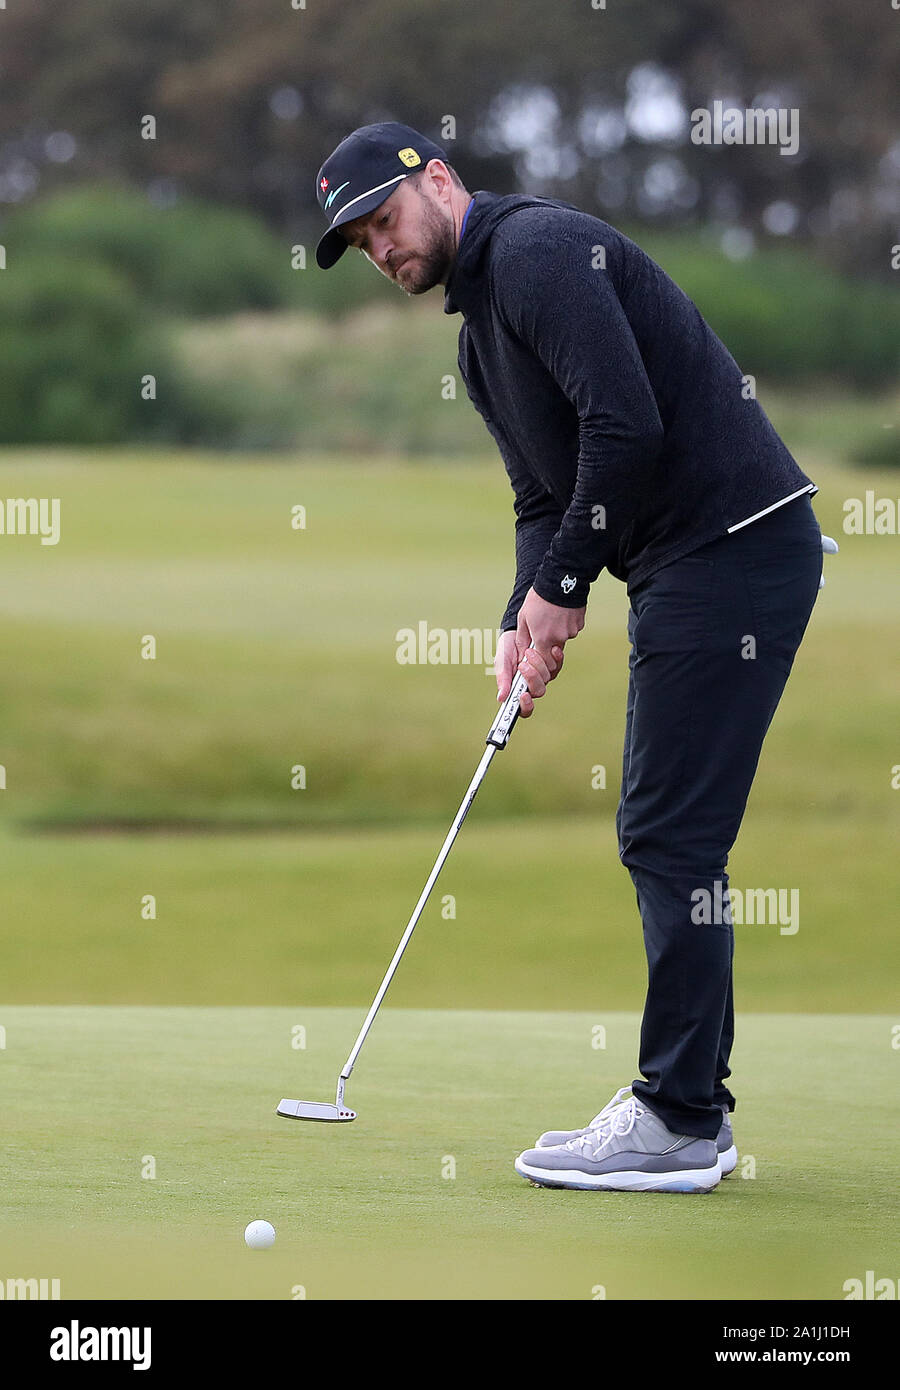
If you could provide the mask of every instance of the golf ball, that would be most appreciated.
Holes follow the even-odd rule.
[[[246,1227],[244,1237],[247,1246],[253,1249],[268,1249],[274,1244],[276,1236],[275,1228],[268,1221],[262,1220],[255,1220]]]

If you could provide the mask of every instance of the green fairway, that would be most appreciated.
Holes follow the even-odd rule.
[[[512,578],[512,497],[498,460],[433,464],[335,459],[233,461],[204,456],[7,451],[0,466],[0,493],[61,497],[61,543],[52,548],[28,536],[3,536],[0,630],[4,651],[0,853],[4,861],[4,992],[9,1003],[281,1004],[352,1005],[370,994],[409,914],[478,757],[494,706],[494,682],[481,665],[398,664],[396,633],[403,628],[495,628]],[[816,512],[841,542],[767,744],[731,866],[733,884],[799,892],[799,931],[748,925],[739,929],[738,1007],[768,1011],[878,1011],[894,1005],[888,959],[900,900],[895,675],[889,655],[900,638],[894,536],[844,536],[841,500],[871,487],[890,497],[892,476],[846,469],[824,450],[802,462],[822,485]],[[585,631],[567,650],[566,670],[491,770],[396,985],[398,1003],[411,1007],[640,1008],[645,977],[632,887],[617,858],[614,833],[627,671],[625,590],[605,577],[592,594]],[[293,505],[307,507],[306,529],[290,529]],[[142,638],[156,636],[156,660],[140,659]],[[140,915],[147,894],[156,897],[156,918]],[[305,768],[305,786],[291,787],[295,767]]]
[[[0,853],[11,869],[4,880],[3,994],[9,1003],[258,1004],[357,1006],[372,998],[425,881],[472,769],[461,763],[441,823],[427,826],[221,835],[0,835]],[[641,928],[630,877],[620,863],[609,817],[495,819],[491,811],[531,730],[524,727],[494,766],[445,866],[391,989],[391,1003],[405,1007],[525,1009],[641,1008],[647,982]],[[897,904],[896,831],[891,823],[751,811],[730,868],[734,888],[770,885],[797,891],[798,918],[791,924],[748,922],[736,926],[736,1007],[751,1011],[878,1012],[894,1008]],[[155,919],[141,917],[145,895],[156,898]]]
[[[430,464],[389,460],[293,459],[237,463],[193,456],[117,454],[105,458],[7,451],[0,463],[0,496],[60,497],[61,540],[48,548],[31,536],[1,536],[0,637],[6,654],[0,684],[5,714],[0,761],[7,770],[0,817],[17,825],[339,825],[445,820],[490,718],[495,688],[482,663],[400,665],[397,634],[404,629],[495,631],[514,576],[512,494],[499,460]],[[825,455],[801,460],[822,486],[815,506],[824,529],[840,540],[754,789],[754,805],[806,819],[900,820],[890,769],[895,762],[895,675],[888,657],[900,637],[894,535],[844,536],[842,500],[871,488],[888,498],[896,492],[896,475],[842,469]],[[623,586],[603,575],[591,594],[585,631],[567,648],[566,669],[519,739],[485,813],[497,815],[613,815],[620,760],[627,672],[626,598]],[[306,506],[306,529],[291,530],[292,506]],[[156,638],[156,660],[140,658],[145,636]],[[305,768],[305,788],[290,785],[296,766]],[[606,792],[593,786],[596,767],[605,768]]]
[[[5,1008],[3,1049],[4,1139],[0,1276],[60,1278],[62,1298],[292,1298],[327,1299],[418,1298],[579,1299],[843,1299],[846,1279],[895,1273],[893,1145],[897,1119],[890,1017],[758,1015],[741,1019],[733,1062],[739,1168],[706,1197],[536,1190],[513,1173],[512,1160],[546,1126],[585,1122],[633,1073],[639,1019],[633,1014],[384,1011],[347,1090],[359,1120],[349,1125],[308,1125],[274,1117],[281,1095],[328,1100],[362,1017],[358,1010],[279,1009]],[[242,1242],[244,1226],[259,1216],[276,1225],[277,1245],[269,1252],[250,1252]],[[606,1027],[605,1049],[591,1047],[597,1022]],[[296,1025],[306,1028],[305,1049],[291,1047]]]

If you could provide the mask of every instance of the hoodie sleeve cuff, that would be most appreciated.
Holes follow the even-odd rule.
[[[574,609],[584,607],[587,603],[591,580],[571,569],[564,569],[548,559],[541,563],[533,582],[534,591],[547,602],[559,607]]]

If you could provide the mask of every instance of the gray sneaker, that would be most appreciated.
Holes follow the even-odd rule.
[[[716,1144],[722,1176],[725,1177],[732,1173],[736,1167],[738,1159],[738,1152],[734,1142],[731,1122],[727,1107],[722,1106],[723,1114],[723,1122],[716,1140]]]
[[[631,1096],[630,1085],[619,1089],[615,1095],[599,1113],[584,1128],[567,1131],[549,1131],[540,1135],[536,1142],[536,1148],[556,1147],[586,1135],[591,1132],[598,1132],[604,1129],[608,1130],[613,1112],[626,1102]]]
[[[721,1179],[721,1167],[715,1141],[672,1133],[653,1112],[633,1097],[611,1111],[608,1123],[557,1146],[537,1148],[523,1152],[515,1161],[516,1172],[540,1186],[595,1190],[703,1193],[711,1191]]]
[[[535,1148],[557,1147],[591,1133],[608,1132],[613,1114],[631,1095],[631,1087],[622,1087],[599,1113],[584,1128],[568,1131],[548,1131],[538,1137]],[[716,1139],[716,1145],[723,1177],[729,1175],[736,1167],[738,1155],[734,1141],[728,1110],[723,1106],[723,1121]]]

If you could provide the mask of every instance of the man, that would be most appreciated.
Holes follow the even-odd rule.
[[[739,827],[765,736],[807,625],[820,582],[822,537],[809,500],[817,487],[800,469],[754,398],[740,369],[693,304],[649,257],[607,223],[557,199],[467,191],[437,145],[406,125],[380,122],[354,131],[328,158],[317,176],[317,197],[330,223],[317,248],[317,264],[327,269],[352,245],[410,296],[445,285],[445,313],[462,313],[458,361],[469,396],[495,439],[512,483],[516,516],[516,575],[495,658],[499,700],[505,699],[517,670],[528,680],[520,711],[526,718],[562,668],[565,646],[584,626],[589,588],[603,568],[627,585],[631,651],[621,798],[617,815],[620,857],[634,881],[649,965],[637,1078],[581,1130],[547,1132],[515,1164],[517,1172],[542,1186],[707,1193],[737,1164],[729,1117],[735,1099],[726,1085],[733,1034],[732,968],[733,934],[725,866]]]

